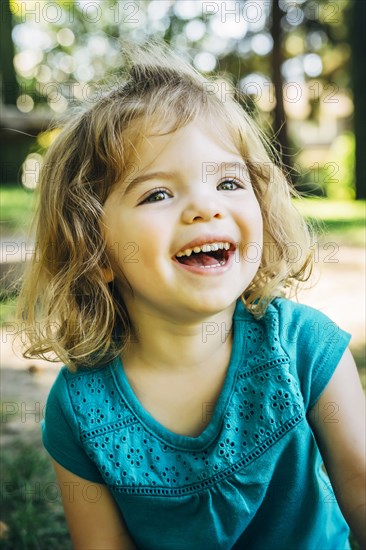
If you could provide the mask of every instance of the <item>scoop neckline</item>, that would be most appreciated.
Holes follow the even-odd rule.
[[[159,438],[165,443],[175,447],[185,449],[187,448],[196,450],[206,448],[216,438],[222,426],[224,420],[224,416],[234,388],[239,365],[241,358],[239,354],[242,332],[238,326],[237,312],[240,305],[240,299],[237,303],[233,316],[233,340],[231,354],[224,382],[209,423],[199,435],[195,437],[176,433],[167,428],[152,416],[143,406],[134,392],[130,384],[124,369],[120,355],[115,360],[115,367],[114,371],[123,397],[133,413],[138,419],[151,433]]]

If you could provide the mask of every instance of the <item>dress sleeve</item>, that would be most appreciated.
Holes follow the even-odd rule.
[[[331,378],[339,362],[351,339],[351,335],[343,330],[327,316],[316,309],[287,300],[277,299],[273,304],[278,308],[279,316],[279,334],[282,345],[289,355],[291,364],[295,366],[302,391],[306,410],[310,410],[318,400]]]
[[[52,387],[47,400],[44,418],[42,425],[42,438],[44,446],[53,459],[66,469],[78,476],[93,482],[100,483],[105,483],[95,464],[88,456],[82,445],[80,438],[80,430],[74,414],[72,404],[69,397],[67,385],[62,369]]]

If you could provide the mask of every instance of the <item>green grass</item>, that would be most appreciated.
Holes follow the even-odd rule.
[[[0,327],[6,323],[10,323],[14,320],[15,316],[16,306],[16,302],[15,297],[6,295],[1,293],[0,306]]]
[[[305,198],[299,200],[297,198],[294,202],[304,215],[322,219],[322,220],[327,221],[337,219],[350,222],[354,222],[365,221],[366,201],[336,201],[320,198]]]
[[[295,205],[302,214],[313,224],[317,227],[321,237],[330,238],[342,245],[365,247],[366,242],[366,228],[365,223],[366,205],[366,201],[334,201],[318,198],[307,198],[294,201]]]
[[[52,548],[52,550],[71,550],[71,545],[61,502],[61,498],[50,461],[39,441],[28,444],[18,441],[9,447],[3,448],[2,453],[1,485],[2,491],[2,511],[1,520],[7,527],[6,535],[0,540],[0,548],[7,550],[38,550],[46,548]]]
[[[18,184],[16,185],[2,185],[0,191],[1,202],[0,203],[1,210],[0,211],[1,215],[0,219],[3,233],[22,230],[27,232],[30,224],[33,212],[35,200],[34,201],[35,196],[33,191],[27,190]]]

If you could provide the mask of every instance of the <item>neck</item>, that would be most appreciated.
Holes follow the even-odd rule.
[[[135,312],[132,320],[137,330],[138,337],[122,352],[122,359],[125,367],[135,367],[144,368],[169,375],[178,373],[187,374],[201,371],[208,368],[213,364],[220,363],[229,359],[232,345],[232,320],[235,304],[221,312],[198,320],[175,323],[172,320],[148,311]]]

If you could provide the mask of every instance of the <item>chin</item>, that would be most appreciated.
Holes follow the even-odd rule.
[[[236,302],[237,298],[236,295],[224,296],[217,295],[216,293],[211,293],[211,295],[206,297],[202,297],[198,298],[190,303],[188,307],[193,312],[198,313],[202,315],[213,315],[218,314],[223,311],[229,308],[235,307]]]

